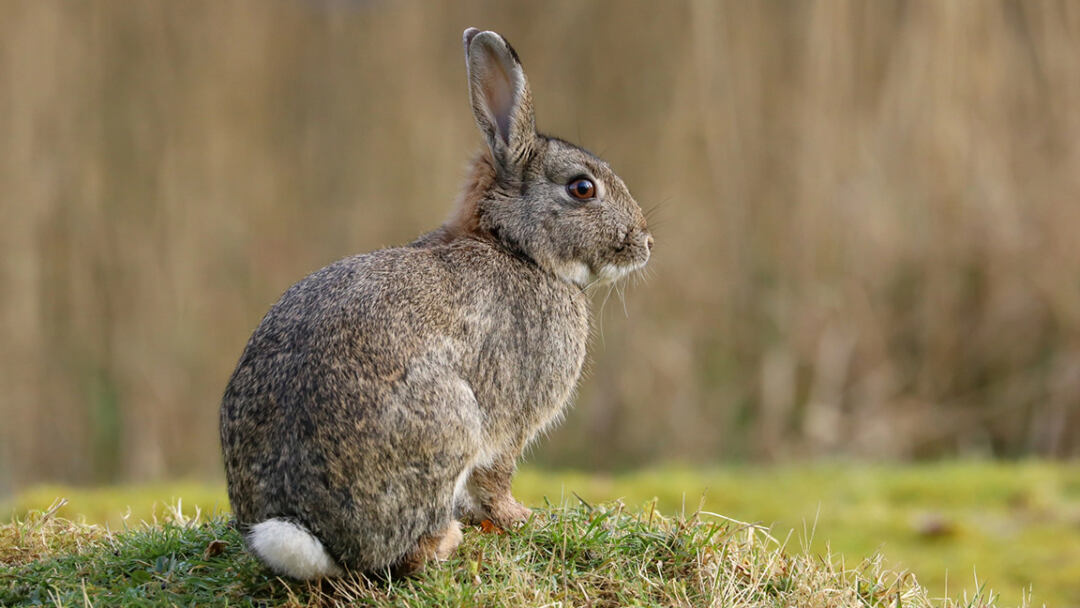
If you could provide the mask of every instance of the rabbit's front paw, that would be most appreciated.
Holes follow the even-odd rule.
[[[506,529],[514,528],[528,520],[532,513],[531,509],[523,505],[511,496],[507,495],[503,499],[491,504],[488,510],[492,523],[501,528]]]

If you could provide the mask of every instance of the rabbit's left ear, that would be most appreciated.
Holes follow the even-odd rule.
[[[506,40],[494,32],[470,28],[464,31],[463,38],[469,84],[470,100],[478,126],[485,135],[501,176],[518,175],[519,165],[532,154],[536,139],[535,120],[530,90],[522,67],[516,53]]]

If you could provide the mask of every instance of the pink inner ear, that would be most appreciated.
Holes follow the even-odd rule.
[[[514,85],[511,74],[507,72],[500,58],[490,50],[485,49],[487,69],[482,83],[484,96],[489,110],[492,114],[498,131],[505,143],[509,144],[509,133],[514,96]]]

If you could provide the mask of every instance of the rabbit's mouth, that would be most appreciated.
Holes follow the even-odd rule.
[[[653,242],[652,236],[645,230],[639,230],[619,239],[619,244],[599,260],[566,259],[558,260],[549,266],[560,279],[583,289],[596,285],[608,284],[619,280],[643,268],[650,259]]]
[[[645,229],[632,231],[628,236],[624,237],[605,262],[599,266],[599,270],[594,272],[592,282],[602,284],[617,281],[644,267],[650,259],[653,245],[653,237]]]
[[[563,280],[583,288],[611,283],[623,278],[644,267],[649,259],[647,254],[642,260],[621,264],[606,263],[596,270],[584,262],[578,261],[569,262],[561,266],[555,273]]]
[[[606,264],[600,268],[592,282],[596,284],[604,284],[614,282],[627,276],[643,268],[649,259],[647,253],[645,259],[625,264]]]

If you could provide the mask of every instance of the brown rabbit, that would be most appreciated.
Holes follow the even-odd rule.
[[[511,479],[523,449],[538,433],[559,419],[579,379],[589,333],[588,286],[618,279],[646,264],[653,244],[644,217],[622,181],[605,162],[576,146],[536,132],[530,91],[516,52],[498,33],[470,28],[463,33],[471,104],[488,148],[475,159],[457,212],[442,227],[407,246],[346,258],[315,272],[290,288],[265,316],[248,343],[225,392],[221,410],[221,433],[230,502],[252,552],[275,572],[302,580],[337,575],[345,570],[408,574],[432,558],[445,559],[462,540],[458,516],[487,519],[504,528],[526,519],[530,511],[511,496]]]

